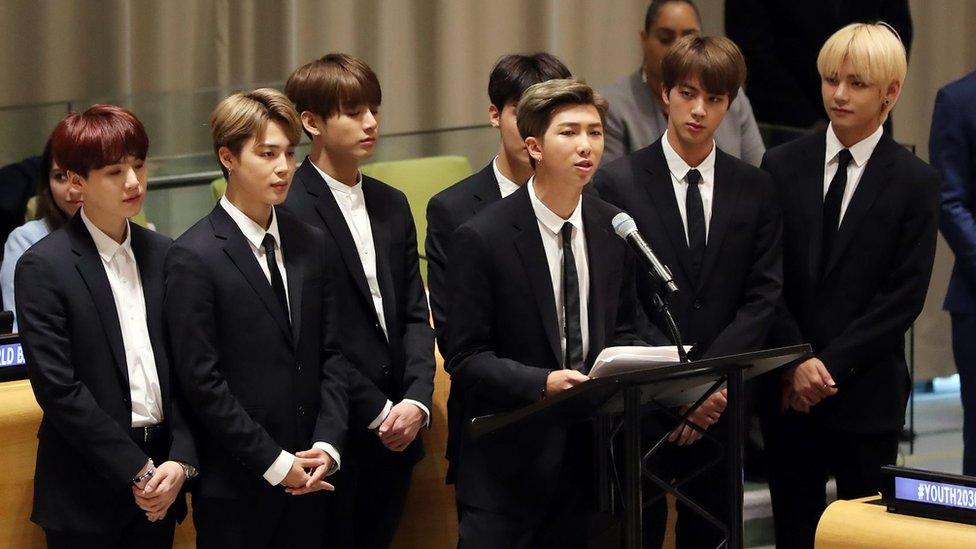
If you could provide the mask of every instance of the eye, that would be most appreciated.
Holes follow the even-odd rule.
[[[290,150],[286,151],[287,158],[294,158],[296,153],[295,152],[294,150]]]
[[[691,98],[692,96],[693,95],[691,91],[687,90],[681,90],[681,95],[686,98]]]
[[[274,158],[275,155],[274,152],[270,151],[265,151],[261,153],[261,156],[267,158]]]
[[[722,99],[722,97],[718,96],[709,96],[709,101],[716,104],[721,103]]]
[[[866,84],[862,81],[856,80],[852,82],[852,85],[857,88],[861,88],[866,87]]]
[[[575,131],[570,129],[565,129],[559,132],[560,135],[568,136],[575,135]]]
[[[589,133],[591,136],[596,137],[604,135],[602,130],[592,130]]]
[[[829,84],[833,85],[837,85],[838,81],[839,80],[835,77],[833,76],[829,76],[824,78],[825,81]]]

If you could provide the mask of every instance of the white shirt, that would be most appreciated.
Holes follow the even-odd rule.
[[[367,207],[362,186],[362,175],[359,174],[357,182],[353,187],[346,185],[321,170],[311,159],[307,160],[316,170],[327,184],[337,203],[352,236],[363,268],[378,321],[385,337],[389,341],[383,306],[383,299],[378,280],[375,249]],[[371,430],[378,428],[386,418],[392,408],[392,402],[387,400],[382,412],[366,427]],[[403,399],[418,406],[425,415],[425,423],[429,426],[430,414],[428,408],[419,402],[409,399]]]
[[[534,189],[534,177],[527,182],[532,207],[536,216],[550,272],[560,336],[560,347],[561,351],[560,364],[565,368],[566,341],[562,278],[563,250],[561,231],[565,221],[573,225],[571,245],[575,261],[578,278],[580,302],[580,326],[582,338],[582,353],[585,361],[589,348],[588,315],[589,281],[588,261],[581,212],[581,199],[569,218],[565,220],[550,210],[537,196]]]
[[[266,253],[263,246],[263,241],[266,234],[271,234],[274,239],[275,260],[283,281],[287,302],[288,295],[287,273],[285,267],[276,215],[273,208],[269,226],[266,230],[233,205],[224,194],[219,203],[239,228],[243,234],[270,285],[271,275],[267,264]],[[273,486],[281,483],[286,477],[296,457],[283,449],[269,468],[263,473],[263,477]],[[340,455],[337,449],[329,443],[318,441],[313,444],[313,448],[321,449],[331,456],[335,462],[328,474],[332,474],[340,468]],[[289,312],[290,317],[290,302],[288,302]]]
[[[498,167],[498,156],[496,155],[492,162],[493,171],[498,185],[501,197],[505,198],[512,194],[520,188],[520,186],[502,174]]]
[[[697,169],[701,175],[699,186],[704,214],[706,243],[708,238],[714,190],[716,149],[714,142],[710,153],[698,166],[690,167],[673,148],[668,141],[668,131],[666,130],[661,141],[665,157],[670,173],[678,208],[685,230],[686,242],[689,242],[686,203],[688,188],[687,174],[692,169]]]
[[[94,242],[107,276],[113,296],[120,326],[124,349],[130,390],[131,413],[131,427],[143,427],[161,423],[163,419],[161,390],[152,346],[148,330],[145,299],[137,262],[131,247],[131,233],[127,221],[125,238],[122,244],[116,242],[92,223],[82,208],[80,215]]]
[[[838,224],[838,228],[849,205],[866,165],[883,134],[883,127],[879,126],[876,131],[869,136],[848,148],[852,157],[852,161],[848,163],[847,172],[847,182],[842,200]],[[826,133],[826,143],[823,194],[825,199],[831,181],[837,172],[839,161],[838,154],[845,146],[839,140],[833,130],[832,125],[828,125]]]

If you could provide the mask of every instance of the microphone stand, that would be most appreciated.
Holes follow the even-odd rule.
[[[653,303],[658,313],[663,316],[667,325],[672,341],[676,344],[678,356],[681,363],[691,362],[684,348],[680,332],[668,306],[668,302],[669,292],[667,288],[663,288],[653,293]]]

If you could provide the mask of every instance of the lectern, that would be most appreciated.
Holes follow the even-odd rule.
[[[642,476],[687,505],[725,533],[725,540],[718,547],[742,548],[742,451],[745,432],[743,406],[743,382],[811,354],[810,345],[794,346],[662,366],[654,365],[642,370],[594,379],[551,397],[511,412],[473,418],[468,428],[468,435],[475,438],[497,436],[509,429],[542,429],[592,420],[595,426],[597,474],[601,478],[598,504],[601,510],[615,512],[614,481],[609,471],[614,465],[609,458],[614,437],[619,431],[623,433],[623,472],[620,484],[624,547],[634,549],[641,548]],[[641,448],[641,409],[649,405],[665,410],[682,405],[689,405],[685,414],[675,415],[683,421],[712,394],[724,386],[728,388],[728,436],[724,444],[728,457],[727,479],[729,486],[731,515],[727,524],[709,514],[680,492],[680,486],[691,477],[670,482],[659,478],[644,467],[644,461],[666,442],[666,433],[645,452]],[[708,433],[688,422],[707,438],[721,444]]]

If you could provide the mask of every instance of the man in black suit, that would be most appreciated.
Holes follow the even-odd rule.
[[[817,53],[826,39],[837,30],[850,23],[885,21],[898,31],[906,49],[911,48],[913,29],[908,0],[820,0],[816,2],[784,2],[780,0],[725,0],[725,27],[727,35],[742,48],[749,68],[751,86],[747,89],[758,122],[798,127],[822,126],[826,121],[819,92],[820,77],[816,70]]]
[[[575,80],[552,80],[529,87],[518,104],[518,127],[536,169],[536,177],[509,198],[491,205],[459,228],[453,237],[448,284],[450,299],[446,369],[452,376],[452,391],[461,388],[465,393],[461,419],[509,411],[557,394],[589,379],[586,374],[604,346],[637,343],[633,333],[633,260],[624,242],[611,233],[610,222],[617,209],[592,196],[580,196],[602,157],[606,102],[588,86]],[[464,436],[459,422],[453,435],[459,442],[457,493],[461,517],[459,548],[580,547],[594,534],[585,527],[592,523],[591,450],[583,427],[569,429],[558,427],[511,432],[475,441]]]
[[[331,286],[335,276],[329,269],[340,260],[327,252],[322,232],[273,207],[285,200],[294,169],[294,147],[300,139],[300,121],[290,101],[277,90],[261,89],[229,96],[217,106],[211,118],[214,147],[228,182],[227,192],[212,212],[185,232],[173,245],[166,259],[165,312],[171,351],[181,386],[194,415],[201,464],[204,472],[192,494],[198,547],[276,547],[322,544],[322,494],[305,494],[332,487],[321,479],[340,465],[339,445],[345,434],[347,409],[345,395],[348,365],[338,350],[337,308]]]
[[[428,227],[425,246],[428,263],[428,278],[430,305],[439,343],[443,347],[448,306],[447,283],[448,255],[452,235],[457,228],[488,205],[512,194],[527,182],[534,172],[522,137],[518,132],[516,111],[518,103],[525,90],[533,84],[559,78],[571,78],[571,73],[561,61],[551,54],[541,52],[530,55],[512,54],[502,57],[495,65],[490,74],[488,86],[490,124],[500,132],[498,153],[492,161],[478,172],[435,195],[429,202],[427,208]]]
[[[670,298],[670,307],[685,342],[694,343],[693,358],[711,358],[761,349],[781,290],[781,220],[770,176],[716,148],[713,138],[745,77],[745,64],[737,47],[728,39],[695,35],[679,39],[662,61],[663,99],[669,110],[668,129],[660,140],[603,167],[594,179],[594,188],[610,203],[627,209],[659,258],[670,267],[679,291]],[[664,475],[683,475],[707,463],[717,453],[715,448],[693,443],[701,435],[687,426],[679,426],[670,436],[673,443],[654,467]],[[725,469],[720,462],[684,486],[683,492],[722,521],[728,518]],[[684,505],[679,505],[676,537],[679,547],[706,547],[718,545],[722,534]],[[663,345],[670,344],[665,324],[652,301],[658,284],[648,276],[637,276],[638,296],[648,323],[640,332],[644,340]],[[667,504],[662,500],[645,508],[645,547],[660,547],[663,541]],[[691,418],[706,429],[715,423],[726,406],[724,393],[715,393]],[[660,437],[662,429],[674,429],[673,419],[648,431]],[[717,428],[728,429],[725,420]],[[647,482],[649,492],[657,489]]]
[[[146,192],[148,139],[141,123],[131,112],[112,105],[95,105],[81,114],[69,114],[56,128],[51,139],[55,161],[67,174],[70,184],[85,195],[86,205],[67,224],[30,248],[20,259],[15,275],[17,312],[31,386],[43,412],[38,441],[32,520],[43,527],[49,548],[172,547],[175,523],[186,515],[185,496],[180,492],[185,478],[194,476],[197,462],[193,440],[181,414],[163,337],[163,262],[171,240],[127,221],[141,209]]]
[[[333,482],[337,487],[326,514],[329,547],[386,548],[392,542],[405,502],[413,467],[424,455],[419,430],[430,422],[434,376],[433,333],[429,321],[429,311],[419,267],[415,227],[407,199],[401,191],[359,173],[359,162],[370,157],[378,136],[380,93],[378,78],[365,62],[345,54],[329,54],[294,71],[286,85],[286,92],[299,110],[305,132],[312,140],[311,152],[296,173],[294,186],[284,204],[302,220],[323,230],[329,247],[341,253],[343,274],[336,284],[344,289],[336,294],[342,315],[340,326],[343,353],[357,370],[357,383],[350,385],[350,404],[356,427],[350,429],[346,466]],[[342,93],[342,82],[354,83],[353,88]]]
[[[880,126],[899,96],[907,65],[904,47],[892,31],[879,24],[853,24],[837,32],[823,46],[818,61],[824,105],[832,120],[827,130],[769,150],[763,164],[777,184],[784,218],[784,298],[773,331],[772,345],[810,342],[814,356],[772,377],[764,413],[764,432],[770,464],[770,484],[778,548],[812,547],[818,521],[825,506],[825,485],[829,475],[835,476],[838,498],[849,499],[876,494],[880,488],[880,467],[894,463],[911,383],[904,355],[904,335],[922,309],[934,260],[939,200],[938,173],[884,134]]]

